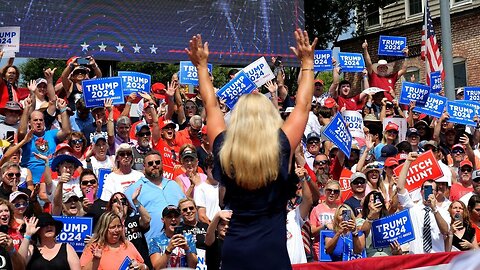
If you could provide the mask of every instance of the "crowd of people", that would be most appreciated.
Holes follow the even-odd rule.
[[[275,65],[275,79],[253,93],[242,96],[232,111],[217,97],[207,65],[209,50],[199,35],[193,37],[186,52],[198,71],[199,86],[195,86],[195,97],[182,92],[178,73],[172,74],[171,82],[152,84],[151,91],[128,94],[123,105],[112,105],[112,99],[106,99],[103,106],[88,108],[83,98],[82,81],[104,76],[92,56],[88,64],[80,65],[77,57],[69,58],[59,81],[52,79],[56,67],[44,67],[44,77],[28,82],[29,95],[20,101],[17,94],[20,73],[12,57],[1,71],[0,92],[1,183],[0,188],[0,246],[0,255],[7,264],[6,269],[119,269],[127,256],[130,269],[159,269],[171,267],[196,268],[198,263],[212,269],[289,269],[293,264],[319,261],[321,253],[328,254],[332,261],[349,260],[345,253],[385,256],[477,249],[480,237],[480,125],[472,127],[450,123],[447,112],[437,119],[414,111],[415,103],[406,106],[398,104],[399,88],[397,81],[405,75],[408,64],[408,49],[404,49],[405,57],[399,71],[384,59],[372,64],[367,41],[362,45],[366,66],[362,74],[361,88],[356,90],[338,66],[333,69],[333,81],[327,90],[323,81],[314,78],[313,57],[316,41],[310,42],[306,32],[297,30],[295,34],[296,46],[291,48],[300,61],[297,92],[294,96],[287,90],[283,66]],[[393,240],[387,248],[374,248],[372,242],[372,222],[408,208],[416,238],[405,245]],[[337,112],[358,111],[362,114],[364,138],[354,138],[349,158],[323,135],[323,131]],[[92,217],[94,232],[86,238],[84,252],[77,252],[70,244],[56,242],[64,224],[53,216]],[[443,173],[442,178],[425,180],[418,190],[407,190],[406,184],[409,165],[426,151],[432,151]],[[392,119],[406,119],[407,127],[404,141],[400,141],[402,129]],[[371,94],[361,90],[376,86],[384,90]],[[350,171],[346,185],[340,181],[344,171]],[[138,107],[141,117],[131,117],[131,111]],[[455,98],[462,99],[463,89],[457,89]],[[393,170],[402,164],[403,168],[397,176]],[[232,69],[231,80],[237,70]]]

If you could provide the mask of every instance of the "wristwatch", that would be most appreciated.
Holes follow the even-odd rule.
[[[141,205],[141,203],[139,202],[135,203],[134,204],[135,208],[138,209],[139,209],[139,208]]]
[[[168,255],[172,254],[172,251],[169,251],[166,247],[165,252],[165,254]]]
[[[359,232],[357,231],[358,232],[353,232],[352,235],[354,237],[358,237],[359,236]]]

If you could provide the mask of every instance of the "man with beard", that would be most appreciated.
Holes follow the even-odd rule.
[[[133,153],[133,167],[131,167],[135,170],[142,171],[144,168],[144,162],[145,154],[152,150],[150,142],[152,135],[148,124],[140,124],[136,126],[136,144],[132,147]]]
[[[138,208],[140,204],[144,206],[151,215],[150,230],[145,235],[148,243],[152,237],[160,235],[163,226],[162,217],[162,211],[166,206],[178,204],[179,200],[185,197],[185,196],[181,189],[175,181],[169,180],[163,177],[163,167],[161,154],[156,151],[150,151],[145,155],[144,162],[144,171],[145,177],[140,178],[138,181],[131,185],[125,190],[125,194],[135,207]],[[137,198],[139,204],[135,205],[132,201],[132,196],[134,192],[139,186],[143,186],[141,194]]]
[[[65,100],[57,99],[56,104],[58,112],[61,116],[62,127],[61,130],[45,130],[45,124],[43,112],[38,111],[31,111],[33,105],[29,97],[25,101],[25,107],[21,118],[17,136],[17,140],[20,141],[26,136],[28,124],[32,130],[33,128],[33,137],[31,141],[25,144],[22,148],[22,167],[28,167],[32,173],[33,183],[38,184],[45,169],[45,162],[35,157],[34,153],[44,155],[48,157],[51,165],[52,160],[57,144],[65,140],[71,134],[71,128],[69,118],[67,111],[67,104]]]

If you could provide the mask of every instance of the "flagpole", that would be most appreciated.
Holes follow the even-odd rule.
[[[440,4],[441,31],[442,33],[441,42],[442,40],[442,46],[443,66],[445,74],[444,88],[446,97],[450,100],[455,100],[455,90],[453,65],[452,38],[451,32],[450,9],[450,0],[439,0]]]

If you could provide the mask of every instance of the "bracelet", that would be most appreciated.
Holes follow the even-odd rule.
[[[31,241],[31,236],[29,235],[24,235],[24,239],[26,239],[30,241]]]
[[[61,114],[65,112],[66,110],[67,112],[67,107],[66,107],[64,108],[63,108],[59,110],[59,114]]]
[[[131,106],[132,104],[132,102],[128,101],[127,100],[126,105],[127,105]]]
[[[302,69],[300,70],[302,71],[314,71],[314,68],[304,68]]]

